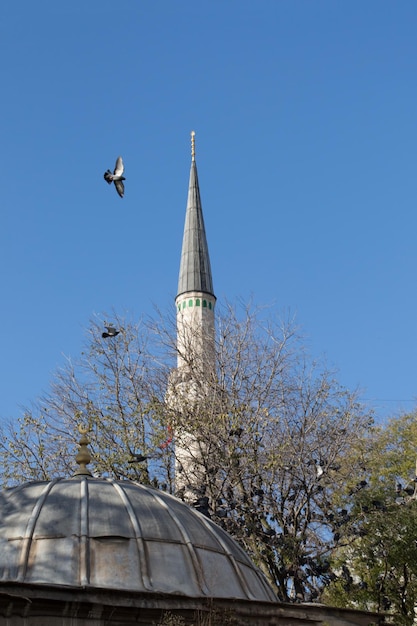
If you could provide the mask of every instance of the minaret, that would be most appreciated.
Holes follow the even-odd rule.
[[[177,332],[178,370],[190,367],[190,350],[193,354],[193,365],[199,367],[209,367],[213,365],[214,345],[214,311],[216,299],[214,294],[210,262],[202,209],[195,156],[195,131],[191,132],[191,165],[188,195],[178,285],[178,294],[175,299],[177,310]],[[195,363],[195,358],[199,359],[200,363]]]
[[[181,430],[176,432],[176,475],[175,482],[177,491],[181,490],[189,501],[192,497],[188,489],[189,484],[195,485],[204,480],[203,464],[202,460],[205,454],[205,448],[195,431],[195,424],[187,426],[187,413],[192,420],[197,411],[197,406],[206,396],[215,368],[215,324],[214,313],[216,298],[214,294],[210,262],[205,230],[195,156],[195,135],[194,130],[191,134],[191,168],[178,285],[178,294],[175,301],[177,313],[177,370],[171,384],[171,397],[182,416]]]

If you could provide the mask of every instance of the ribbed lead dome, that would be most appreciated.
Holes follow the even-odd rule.
[[[52,585],[185,595],[191,597],[238,598],[254,600],[275,601],[275,596],[263,576],[236,542],[224,531],[205,517],[173,496],[133,482],[102,479],[82,475],[67,479],[59,479],[48,482],[32,482],[0,492],[0,581],[29,584]]]

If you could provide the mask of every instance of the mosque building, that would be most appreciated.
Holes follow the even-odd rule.
[[[90,457],[88,431],[80,427],[79,451],[75,460],[78,467],[72,476],[45,481],[29,482],[0,492],[0,626],[89,626],[160,625],[313,626],[374,626],[383,622],[381,617],[368,612],[334,608],[316,604],[290,604],[277,602],[275,593],[262,573],[235,540],[208,518],[181,500],[162,491],[127,480],[94,477],[89,470]],[[209,368],[213,365],[215,299],[196,167],[194,135],[192,135],[192,157],[177,298],[178,366],[174,384],[184,393],[193,393],[192,378],[184,355],[189,348],[198,354],[201,367]],[[193,470],[193,459],[204,451],[196,449],[190,435],[182,433],[176,453],[185,485],[187,472]]]

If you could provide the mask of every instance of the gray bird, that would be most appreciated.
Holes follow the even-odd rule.
[[[125,177],[123,177],[124,167],[123,161],[121,156],[119,156],[116,161],[115,168],[113,173],[108,169],[104,174],[104,178],[109,185],[114,182],[117,192],[122,199],[124,195],[124,183]]]
[[[114,337],[115,337],[121,332],[115,328],[111,326],[105,326],[105,327],[107,330],[107,332],[103,332],[102,335],[103,338]]]
[[[142,462],[146,460],[151,457],[145,455],[139,454],[132,454],[128,462],[132,464],[133,463],[137,463]]]

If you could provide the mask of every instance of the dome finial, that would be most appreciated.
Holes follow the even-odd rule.
[[[191,131],[191,151],[192,161],[195,161],[195,131]]]
[[[76,456],[76,461],[79,466],[79,468],[75,471],[74,476],[82,475],[93,476],[87,467],[87,466],[91,461],[91,454],[88,445],[90,442],[87,436],[88,431],[89,433],[89,428],[81,425],[77,426],[81,436],[79,443],[79,450]]]

